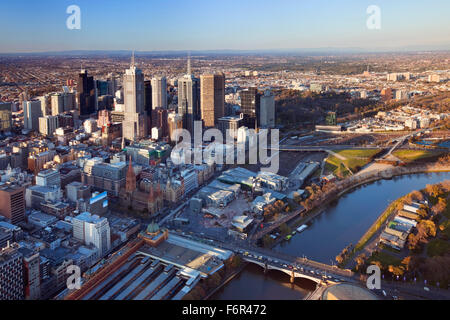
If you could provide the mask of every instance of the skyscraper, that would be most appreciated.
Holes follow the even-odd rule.
[[[191,69],[190,56],[188,60],[187,74],[178,80],[178,112],[183,118],[183,128],[187,130],[192,134],[194,127],[194,121],[201,120],[200,101],[200,82],[198,78],[195,78],[193,74],[191,74]]]
[[[213,127],[217,124],[217,120],[225,115],[225,78],[224,74],[205,74],[200,77],[201,89],[201,118],[204,122],[205,127]]]
[[[141,70],[135,66],[134,58],[134,54],[133,54],[131,66],[127,69],[123,79],[124,97],[124,106],[123,137],[131,141],[142,138],[148,135],[148,126],[144,102],[144,76]]]
[[[149,131],[152,126],[152,90],[152,85],[151,80],[148,80],[144,81],[144,108],[147,115],[147,124],[149,129]]]
[[[193,75],[186,75],[178,80],[178,112],[183,118],[183,128],[187,130],[192,134],[194,126],[194,121],[200,120],[201,116],[200,107],[200,86],[199,79],[194,77]]]
[[[168,136],[168,109],[158,108],[153,110],[152,111],[152,128],[160,128],[161,130],[161,136],[164,137]]]
[[[88,76],[87,70],[82,69],[79,75],[77,89],[77,100],[78,98],[80,116],[84,116],[89,115],[95,112],[96,98],[96,90],[94,80],[92,76]]]
[[[151,80],[152,94],[152,109],[161,108],[167,109],[167,82],[166,77],[155,77]]]
[[[12,224],[16,224],[20,222],[25,220],[25,188],[18,185],[5,185],[0,187],[0,214],[10,220]]]
[[[51,98],[50,94],[47,94],[38,98],[41,103],[42,116],[52,115],[51,114]]]
[[[168,133],[169,139],[173,142],[177,142],[172,140],[173,134],[177,129],[181,129],[183,128],[182,124],[183,124],[182,120],[182,116],[174,112],[168,114]]]
[[[268,128],[273,128],[275,125],[275,101],[274,96],[271,91],[272,90],[266,90],[260,99],[260,115],[258,123],[261,127]]]
[[[23,103],[24,119],[24,128],[28,130],[32,130],[37,131],[39,130],[39,117],[43,117],[41,105],[41,101],[37,100],[33,100],[35,101],[24,101]]]
[[[55,131],[59,126],[58,116],[45,116],[39,118],[39,132],[43,135],[47,136],[51,136],[53,135]]]
[[[18,250],[23,256],[23,274],[25,299],[30,300],[38,300],[41,298],[40,259],[40,255],[38,251],[33,251],[25,247],[23,247]]]
[[[7,132],[11,131],[12,111],[12,104],[10,103],[1,103],[0,101],[0,133]]]
[[[258,92],[257,88],[249,88],[249,89],[241,91],[240,95],[241,99],[241,111],[244,115],[244,125],[250,128],[256,128],[259,117],[260,111],[260,95]]]
[[[0,300],[24,300],[24,284],[22,254],[18,250],[19,247],[17,243],[0,250]]]

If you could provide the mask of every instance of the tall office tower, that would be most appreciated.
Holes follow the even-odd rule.
[[[260,99],[260,113],[259,124],[261,127],[268,128],[273,128],[275,125],[275,100],[274,96],[271,91],[272,90],[266,90]]]
[[[128,140],[132,141],[146,137],[148,134],[148,127],[144,101],[144,76],[141,70],[136,67],[133,54],[131,66],[127,69],[123,79],[124,97],[124,106],[123,137]]]
[[[41,101],[37,100],[33,100],[35,101],[24,101],[23,103],[24,117],[24,128],[28,130],[32,130],[37,131],[39,130],[39,118],[43,116],[42,111],[41,105]]]
[[[51,94],[51,115],[56,116],[68,111],[75,109],[75,97],[74,93],[68,92],[64,92],[60,93],[55,93]]]
[[[38,98],[41,103],[42,116],[43,116],[51,115],[51,96],[50,94],[46,94],[48,95],[42,96]]]
[[[152,87],[151,80],[148,80],[144,81],[144,108],[147,115],[147,119],[148,129],[150,130],[152,123]]]
[[[114,96],[117,90],[117,80],[115,75],[111,73],[110,73],[107,78],[108,88],[107,94],[113,96]]]
[[[88,76],[88,70],[82,69],[79,75],[77,89],[77,100],[78,98],[80,116],[84,116],[89,115],[95,112],[96,100],[96,90],[94,82],[94,78],[92,76]]]
[[[244,126],[251,128],[257,127],[257,123],[259,118],[260,108],[260,95],[258,92],[257,88],[249,88],[249,89],[241,91],[240,95],[241,99],[241,111],[244,115]]]
[[[200,77],[201,89],[201,117],[204,122],[205,127],[213,127],[217,124],[217,120],[225,115],[225,78],[224,74],[207,74]]]
[[[183,118],[183,128],[187,130],[193,135],[194,121],[201,120],[200,101],[200,83],[199,79],[194,77],[194,76],[191,72],[191,65],[190,58],[189,56],[187,70],[187,74],[178,80],[178,112]]]
[[[193,135],[194,121],[201,120],[200,103],[200,85],[199,80],[192,75],[186,75],[178,80],[178,112],[183,118],[183,128],[187,130]]]
[[[168,133],[170,141],[175,142],[177,141],[172,140],[173,134],[177,129],[182,129],[183,127],[182,116],[174,112],[168,114]]]
[[[52,115],[55,116],[56,116],[64,112],[64,99],[62,94],[60,93],[55,93],[51,95],[51,105]]]
[[[111,248],[110,233],[110,227],[107,218],[101,217],[97,215],[93,215],[89,212],[85,212],[73,218],[73,237],[83,242],[87,245],[94,245],[98,250],[101,257],[105,256]]]
[[[1,103],[0,101],[0,133],[6,132],[10,132],[11,130],[12,116],[12,104],[10,103]]]
[[[24,284],[22,254],[18,250],[19,247],[17,243],[7,247],[0,250],[0,300],[24,300]]]
[[[152,117],[151,128],[154,128],[161,129],[161,137],[167,137],[168,135],[168,109],[158,108],[153,110],[152,111]]]
[[[55,131],[59,126],[58,116],[45,116],[39,118],[39,132],[43,135],[47,136],[51,136],[53,135]]]
[[[97,96],[103,96],[108,94],[108,83],[109,82],[100,80],[96,80],[94,81],[97,92]]]
[[[25,220],[25,188],[21,186],[12,184],[13,185],[4,185],[0,186],[0,214],[10,220],[12,224],[16,224],[20,222]]]
[[[155,77],[151,80],[152,94],[152,109],[161,108],[167,109],[167,82],[166,77]]]
[[[19,251],[23,257],[23,267],[24,275],[23,273],[24,286],[25,300],[39,300],[41,296],[40,275],[40,256],[39,251],[35,252],[27,248],[24,247],[19,249]]]

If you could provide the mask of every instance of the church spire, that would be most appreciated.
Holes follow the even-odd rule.
[[[136,189],[136,176],[134,170],[132,166],[132,160],[130,155],[129,161],[129,165],[128,170],[126,176],[126,191],[129,192],[134,192]]]
[[[151,203],[153,203],[155,199],[154,200],[154,196],[153,185],[151,185],[150,188],[148,201]]]

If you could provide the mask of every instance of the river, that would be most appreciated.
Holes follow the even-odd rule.
[[[391,202],[412,191],[422,189],[428,184],[434,184],[450,178],[450,172],[445,173],[437,173],[415,174],[395,177],[389,180],[382,180],[361,186],[343,196],[329,205],[324,212],[314,219],[308,229],[296,235],[289,241],[281,242],[274,250],[301,257],[305,256],[310,259],[331,264],[344,247],[351,243],[355,244],[375,221]],[[289,276],[273,271],[264,276],[262,268],[254,265],[248,265],[239,276],[234,279],[212,297],[213,300],[241,299],[255,300],[274,299],[288,300],[301,299],[315,287],[310,281],[297,279],[295,285],[289,285]]]

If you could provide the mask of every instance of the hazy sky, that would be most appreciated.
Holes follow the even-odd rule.
[[[62,51],[67,50],[133,50],[141,51],[164,50],[203,50],[236,49],[249,50],[338,47],[387,48],[424,45],[429,47],[444,46],[450,49],[450,1],[444,0],[296,0],[114,0],[0,0],[0,52]],[[69,16],[66,12],[67,6],[75,4],[81,8],[81,30],[68,30],[65,22]],[[381,10],[381,30],[369,30],[366,25],[368,17],[366,10],[369,5],[378,5]]]

